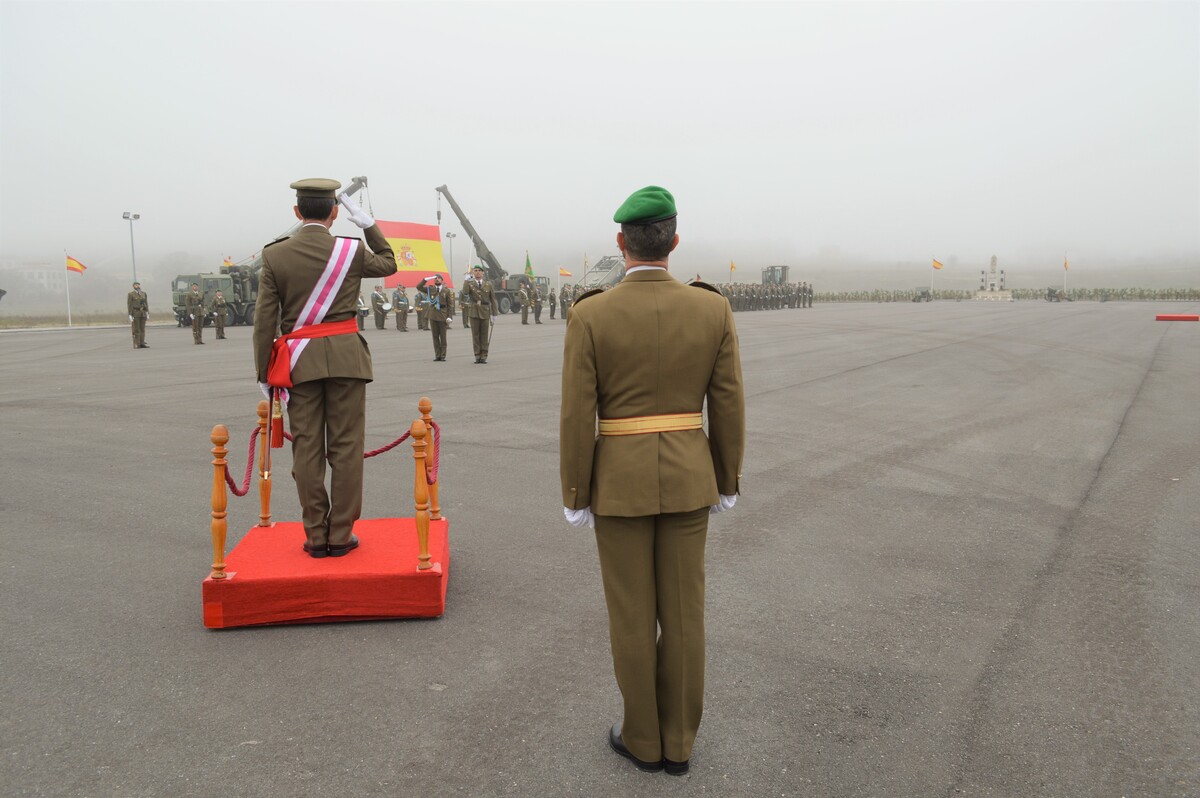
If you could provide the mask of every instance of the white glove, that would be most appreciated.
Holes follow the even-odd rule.
[[[719,503],[710,506],[710,514],[718,514],[734,507],[737,499],[737,495],[730,495],[728,496],[723,494],[719,496]]]
[[[269,403],[272,399],[271,394],[271,388],[268,383],[260,382],[257,384]]]
[[[133,320],[133,319],[132,315],[129,315],[129,321],[132,322]]]
[[[579,510],[573,510],[564,506],[563,510],[565,519],[573,526],[578,527],[586,526],[590,528],[594,528],[594,516],[590,510],[590,507]]]
[[[349,196],[345,194],[340,194],[338,198],[339,203],[344,207],[351,221],[361,229],[366,229],[374,225],[375,221]]]
[[[188,314],[187,318],[189,321],[193,321],[194,319],[194,315],[192,314]]]

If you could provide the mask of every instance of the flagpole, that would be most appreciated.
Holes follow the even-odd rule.
[[[68,318],[68,325],[69,327],[73,326],[72,322],[72,318],[69,287],[70,270],[66,270],[66,294]],[[64,248],[64,264],[67,257],[69,257]]]

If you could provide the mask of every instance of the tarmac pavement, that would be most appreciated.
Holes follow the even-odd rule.
[[[0,577],[3,658],[0,785],[7,796],[1200,796],[1200,324],[1154,322],[1156,312],[1197,313],[1192,303],[940,303],[844,304],[737,314],[747,392],[748,446],[738,506],[713,520],[709,531],[706,708],[688,777],[641,773],[607,749],[605,733],[620,714],[593,535],[563,521],[556,467],[563,321],[522,330],[515,315],[498,318],[488,365],[474,365],[468,331],[451,328],[448,362],[434,363],[429,332],[367,329],[377,379],[368,389],[367,448],[401,436],[428,395],[443,431],[441,502],[450,525],[452,564],[443,619],[205,631],[199,589],[210,562],[211,427],[230,426],[230,468],[240,483],[257,400],[248,327],[227,327],[228,340],[193,346],[189,329],[152,325],[146,350],[131,350],[128,328],[0,332],[0,391],[5,456],[0,504],[7,556]],[[363,517],[412,515],[412,457],[407,445],[367,462]],[[299,520],[287,449],[277,452],[272,512],[277,520]],[[258,518],[258,498],[229,498],[230,548]]]

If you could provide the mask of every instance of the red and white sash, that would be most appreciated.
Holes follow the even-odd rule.
[[[325,268],[300,314],[294,327],[293,332],[302,328],[322,323],[334,301],[348,273],[360,241],[356,239],[336,237],[333,249]],[[290,355],[290,365],[293,370],[309,341],[309,337],[286,340]],[[286,404],[288,392],[280,388],[282,399]]]

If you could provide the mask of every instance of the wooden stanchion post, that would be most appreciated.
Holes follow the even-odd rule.
[[[423,420],[415,420],[410,428],[415,466],[414,495],[415,505],[415,522],[418,538],[418,570],[426,570],[432,567],[428,546],[429,522],[428,501],[429,495],[426,471],[426,428]]]
[[[214,557],[210,578],[217,580],[226,578],[224,557],[227,530],[226,511],[227,501],[225,477],[227,465],[225,444],[229,441],[229,434],[225,425],[219,424],[213,427],[211,436],[214,472],[212,495],[211,529]]]
[[[431,447],[433,442],[433,421],[431,417],[432,403],[428,397],[420,397],[418,408],[422,415],[422,421],[429,436]],[[429,485],[430,507],[430,520],[441,520],[438,480],[434,480]],[[433,459],[430,455],[426,460],[426,468],[432,477]],[[440,444],[440,435],[438,443]]]
[[[260,443],[259,472],[260,520],[259,527],[267,527],[271,525],[270,504],[272,486],[271,479],[271,459],[269,423],[270,405],[268,401],[263,400],[258,403],[257,409]]]

